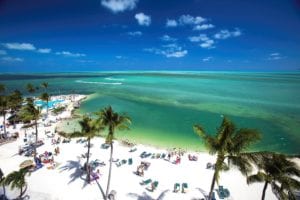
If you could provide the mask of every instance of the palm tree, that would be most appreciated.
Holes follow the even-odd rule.
[[[28,172],[28,170],[27,168],[23,168],[18,171],[15,171],[7,175],[4,181],[5,186],[6,185],[10,185],[11,187],[11,189],[17,188],[20,189],[20,193],[19,198],[21,199],[22,197],[25,193],[27,189],[27,184],[25,178]],[[25,186],[25,190],[24,188]]]
[[[28,83],[26,86],[27,91],[32,94],[33,93],[37,90],[36,89],[31,83]]]
[[[90,153],[91,139],[98,135],[100,130],[101,130],[101,126],[100,128],[96,123],[94,119],[93,121],[90,117],[84,115],[81,121],[79,121],[79,123],[81,127],[81,132],[75,132],[71,134],[70,135],[71,138],[81,137],[85,137],[87,139],[88,145],[88,151],[86,157],[87,158],[85,166],[86,167],[87,177],[87,182],[90,183],[90,176],[89,161]]]
[[[255,159],[255,163],[259,170],[257,174],[251,175],[247,177],[247,183],[250,184],[257,182],[264,182],[264,185],[261,199],[264,200],[266,192],[267,186],[270,184],[274,193],[278,195],[280,199],[293,200],[297,200],[293,193],[294,190],[300,190],[300,182],[298,181],[300,176],[300,170],[296,163],[286,157],[285,155],[281,154],[266,152],[256,154],[254,155]]]
[[[15,90],[15,91],[11,93],[8,97],[8,106],[14,113],[15,114],[17,115],[17,110],[19,110],[21,108],[23,100],[22,95],[22,94],[19,90]],[[16,117],[14,117],[13,120],[13,121],[15,125],[15,121]]]
[[[215,165],[215,169],[211,185],[208,199],[211,200],[215,184],[219,180],[220,172],[223,171],[229,170],[229,164],[236,165],[243,174],[248,174],[252,168],[250,163],[247,158],[243,153],[249,145],[259,140],[260,139],[260,135],[258,131],[253,129],[249,129],[243,128],[236,131],[235,125],[227,118],[225,116],[215,136],[205,133],[203,128],[199,125],[194,125],[194,131],[203,139],[206,146],[210,154],[217,154],[217,159]],[[228,164],[223,161],[228,160]]]
[[[1,169],[0,167],[0,185],[2,185],[3,189],[3,194],[5,200],[6,198],[6,191],[4,182],[5,178],[4,174]]]
[[[121,130],[128,130],[131,123],[131,122],[130,118],[125,115],[120,114],[116,112],[114,112],[111,106],[109,106],[96,113],[98,117],[97,122],[98,120],[98,123],[108,128],[108,133],[106,137],[106,143],[110,145],[110,160],[109,171],[107,187],[106,192],[106,196],[105,194],[106,200],[108,197],[111,177],[112,167],[113,145],[114,134],[116,129]]]
[[[50,99],[50,95],[47,93],[47,89],[49,85],[48,82],[43,82],[41,85],[44,89],[45,90],[43,94],[42,92],[41,98],[44,102],[45,100],[47,104],[46,103],[47,107],[47,117],[48,115],[48,107],[49,109],[48,103]]]
[[[0,85],[0,95],[1,93],[0,98],[0,113],[3,117],[3,125],[4,135],[6,135],[6,118],[7,102],[7,96],[4,95],[4,93],[6,90],[6,89],[5,85],[1,84]]]
[[[40,99],[46,102],[47,114],[48,117],[48,107],[49,109],[48,103],[50,99],[50,97],[48,93],[45,92],[41,94]]]
[[[26,104],[22,109],[20,113],[20,115],[23,121],[29,121],[34,120],[35,129],[35,133],[36,137],[35,139],[37,143],[38,140],[38,124],[37,122],[40,116],[41,111],[40,108],[36,108],[34,104],[34,100],[31,98],[27,98],[26,100]]]
[[[44,82],[40,85],[45,89],[45,93],[49,85],[48,82]]]

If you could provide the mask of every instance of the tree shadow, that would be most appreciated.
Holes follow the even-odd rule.
[[[200,191],[200,192],[205,198],[205,200],[208,200],[209,194],[204,190],[200,188],[195,188]]]
[[[85,173],[79,161],[74,161],[70,160],[66,162],[68,163],[60,168],[60,172],[67,171],[69,171],[74,170],[72,174],[70,174],[70,176],[71,180],[67,183],[70,184],[76,180],[79,179],[84,180],[84,182],[83,189],[87,184],[85,176],[84,178]]]
[[[144,191],[142,195],[141,195],[134,193],[128,193],[127,195],[131,197],[136,198],[138,200],[163,200],[164,196],[165,198],[166,193],[170,191],[171,190],[165,190],[157,197],[159,198],[154,199],[156,198],[153,198],[145,192]]]

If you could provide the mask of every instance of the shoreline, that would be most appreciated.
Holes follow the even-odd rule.
[[[183,155],[175,154],[170,160],[156,156],[166,154],[174,149],[159,148],[140,144],[136,144],[133,148],[123,144],[119,141],[114,141],[114,160],[118,159],[120,161],[132,159],[133,163],[119,164],[114,162],[111,184],[111,189],[117,190],[117,199],[125,200],[146,197],[153,199],[157,199],[160,195],[165,194],[165,199],[170,200],[177,200],[199,198],[205,198],[203,194],[208,193],[213,173],[213,170],[207,168],[207,163],[215,163],[216,156],[210,155],[206,152],[185,151]],[[41,154],[46,151],[53,152],[53,148],[60,147],[60,154],[53,156],[56,164],[53,168],[48,164],[44,164],[42,168],[32,172],[30,176],[26,177],[28,184],[28,189],[26,193],[31,199],[38,200],[58,200],[81,199],[102,199],[99,187],[106,188],[109,160],[109,149],[102,149],[100,145],[104,143],[104,138],[95,138],[91,141],[92,145],[91,152],[91,160],[99,160],[105,164],[105,166],[99,166],[100,176],[98,180],[98,185],[96,182],[86,185],[80,169],[86,160],[81,156],[86,153],[85,143],[80,143],[77,139],[73,139],[68,143],[62,143],[52,144],[53,139],[57,139],[60,136],[55,133],[55,128],[59,121],[71,116],[72,109],[65,109],[67,110],[57,116],[49,116],[50,126],[45,126],[45,121],[39,120],[39,138],[45,143],[36,150]],[[229,189],[232,197],[226,199],[260,199],[263,184],[259,184],[247,185],[245,177],[236,169],[232,168],[230,171],[221,173],[220,184]],[[17,154],[18,146],[24,145],[24,133],[33,134],[35,128],[30,128],[26,130],[22,129],[22,124],[18,124],[15,130],[9,126],[8,131],[18,131],[20,137],[15,141],[6,144],[0,145],[0,166],[4,173],[7,174],[19,168],[19,164],[24,161],[32,158]],[[147,190],[147,186],[143,186],[139,183],[150,178],[159,182],[159,186],[155,191],[151,192]],[[147,162],[151,163],[149,169],[145,171],[145,176],[142,177],[135,174],[136,169],[140,162]],[[175,183],[188,183],[188,190],[186,193],[178,192],[173,192],[173,187]],[[8,198],[15,198],[19,192],[18,190],[11,190],[6,187]],[[271,200],[276,199],[269,186],[266,195],[267,199]],[[189,161],[188,154],[198,157],[197,161]],[[151,153],[151,157],[143,158],[140,156],[144,152]],[[179,155],[182,161],[178,164],[173,164]],[[59,119],[51,123],[52,117]],[[137,149],[131,153],[132,148]],[[298,164],[300,159],[296,159]],[[1,195],[2,188],[0,188]]]

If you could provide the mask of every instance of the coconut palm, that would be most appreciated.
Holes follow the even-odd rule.
[[[38,139],[38,122],[37,122],[40,116],[41,112],[40,107],[36,108],[34,104],[34,100],[31,98],[27,98],[26,101],[26,103],[22,108],[20,112],[20,116],[23,121],[29,121],[34,120],[35,129],[35,133],[36,137],[35,140],[37,143]]]
[[[195,125],[194,130],[203,140],[210,154],[217,154],[217,159],[215,165],[214,175],[213,176],[208,199],[211,200],[215,184],[219,180],[220,172],[223,171],[229,170],[229,165],[233,164],[233,165],[237,166],[240,171],[244,174],[248,174],[251,170],[251,165],[246,156],[241,154],[247,149],[247,147],[251,144],[259,140],[260,139],[260,135],[257,130],[243,128],[236,131],[235,125],[228,118],[224,117],[222,122],[215,136],[205,133],[205,132],[201,125]],[[223,161],[228,160],[228,164]]]
[[[47,116],[48,114],[48,110],[49,108],[48,103],[50,99],[50,97],[48,93],[45,92],[41,94],[40,99],[46,102]]]
[[[23,168],[18,171],[15,171],[7,175],[5,179],[4,180],[4,184],[6,185],[10,185],[12,190],[13,189],[17,188],[20,189],[20,193],[19,198],[21,199],[22,197],[25,193],[27,189],[27,185],[25,177],[28,173],[28,169],[27,168]]]
[[[88,149],[86,157],[86,164],[85,164],[87,175],[87,181],[89,184],[90,180],[90,176],[89,161],[90,155],[91,139],[98,135],[99,135],[99,131],[101,130],[101,126],[100,128],[96,123],[94,119],[93,121],[90,117],[84,115],[81,121],[79,121],[79,123],[81,127],[81,131],[79,132],[75,132],[71,134],[70,135],[71,138],[81,137],[85,137],[86,138],[88,143],[87,145]]]
[[[108,133],[106,137],[106,143],[110,145],[110,160],[109,171],[107,187],[106,192],[106,200],[108,197],[111,177],[112,167],[113,146],[113,142],[115,131],[116,130],[128,130],[131,123],[131,121],[129,117],[125,115],[114,112],[111,106],[109,106],[96,113],[97,117],[98,115],[98,120],[97,118],[98,123],[108,128]]]
[[[47,82],[43,82],[41,85],[44,89],[45,90],[40,97],[43,101],[46,101],[47,105],[46,103],[47,107],[47,116],[48,114],[48,110],[49,108],[48,103],[50,99],[50,96],[47,92],[47,91],[49,84]]]
[[[6,90],[6,89],[5,85],[1,84],[0,85],[0,113],[3,117],[3,125],[4,135],[6,135],[6,116],[7,110],[6,112],[7,108],[7,96],[4,95],[4,94]]]
[[[37,90],[36,89],[31,83],[28,83],[26,86],[27,91],[32,94],[33,93]]]
[[[1,169],[0,167],[0,185],[1,185],[3,189],[2,188],[3,192],[3,196],[5,200],[6,198],[6,191],[4,182],[5,178],[4,174]]]
[[[255,163],[259,170],[257,174],[251,175],[247,177],[247,183],[250,184],[257,182],[264,182],[264,185],[261,199],[264,200],[265,198],[266,190],[269,184],[272,186],[272,190],[280,199],[287,200],[296,200],[296,198],[292,192],[296,190],[300,190],[300,184],[299,180],[300,174],[300,170],[296,163],[286,157],[285,155],[281,154],[266,152],[261,153],[257,153],[259,154],[255,155]]]
[[[16,116],[17,111],[21,108],[23,100],[22,95],[22,93],[18,90],[16,90],[12,92],[8,97],[8,109],[9,107]],[[15,121],[16,117],[13,117],[13,121],[15,125]]]

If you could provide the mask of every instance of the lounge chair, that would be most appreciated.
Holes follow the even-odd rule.
[[[101,146],[102,149],[108,149],[109,148],[109,144],[103,143]]]
[[[159,182],[157,181],[155,181],[151,183],[151,186],[146,188],[147,190],[153,192],[158,186]]]
[[[120,162],[123,164],[126,164],[127,162],[128,161],[124,159]]]
[[[132,165],[133,161],[132,158],[129,158],[128,161],[128,165]]]
[[[143,185],[146,185],[152,182],[152,179],[146,179],[148,180],[144,180],[139,184]]]
[[[138,149],[136,148],[132,148],[132,150],[131,148],[129,152],[131,152],[131,153],[136,151]]]
[[[215,195],[215,191],[214,193],[213,191],[211,200],[216,200]]]
[[[174,192],[177,193],[180,189],[180,184],[179,183],[175,183],[174,186]]]
[[[186,183],[182,183],[182,191],[180,192],[185,193],[186,193],[188,188],[188,184]]]
[[[208,161],[206,168],[206,169],[210,169],[212,166],[213,165],[209,162]]]
[[[143,152],[142,152],[140,156],[141,158],[145,158],[145,155],[148,153],[145,151]]]
[[[166,155],[164,152],[161,156],[162,159],[165,159]]]
[[[218,195],[220,199],[223,199],[229,197],[230,193],[228,189],[226,189],[222,186],[220,185],[218,189],[217,190]]]

